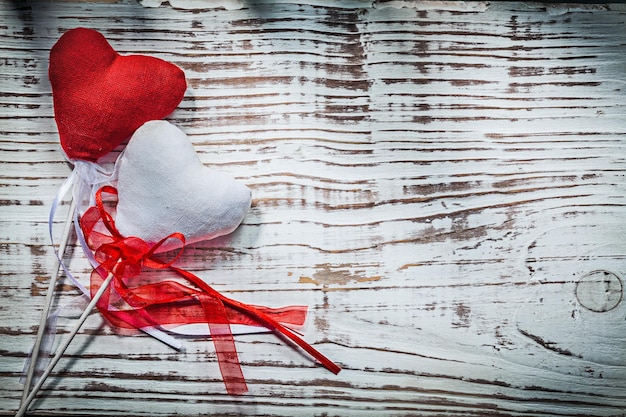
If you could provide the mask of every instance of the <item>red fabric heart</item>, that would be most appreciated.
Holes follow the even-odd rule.
[[[68,158],[94,161],[109,152],[130,136],[145,122],[164,118],[176,108],[184,96],[186,83],[183,71],[175,65],[157,58],[140,55],[121,56],[112,48],[103,35],[93,29],[77,28],[64,33],[50,51],[49,77],[52,87],[55,117],[59,132],[61,144]]]

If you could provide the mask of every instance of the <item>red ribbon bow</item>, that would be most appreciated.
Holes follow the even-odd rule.
[[[302,325],[306,317],[306,306],[291,306],[277,309],[241,303],[224,296],[195,275],[172,265],[182,255],[183,247],[179,249],[173,259],[166,262],[154,257],[158,248],[170,239],[178,239],[184,247],[185,239],[181,233],[173,233],[152,246],[137,237],[123,237],[116,228],[114,220],[104,205],[102,194],[107,193],[117,196],[117,189],[106,185],[96,192],[96,207],[91,207],[81,216],[80,224],[88,244],[100,266],[92,272],[90,290],[93,298],[109,273],[114,274],[114,279],[97,304],[99,311],[116,327],[125,329],[198,323],[207,323],[214,343],[221,374],[229,394],[242,394],[248,390],[238,358],[230,325],[237,324],[261,326],[282,334],[306,351],[330,371],[336,374],[340,371],[339,367],[311,346],[283,324]],[[132,285],[134,281],[138,281],[143,267],[154,269],[168,269],[195,286],[191,287],[178,281],[170,280]]]

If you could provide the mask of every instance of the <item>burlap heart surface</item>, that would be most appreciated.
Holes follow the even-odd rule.
[[[115,51],[102,34],[92,29],[76,28],[66,32],[52,48],[50,54],[49,77],[52,87],[55,117],[63,150],[69,159],[93,161],[106,154],[132,135],[134,131],[147,121],[161,119],[171,113],[181,101],[186,91],[186,83],[183,71],[173,64],[154,57],[139,55],[122,56]]]

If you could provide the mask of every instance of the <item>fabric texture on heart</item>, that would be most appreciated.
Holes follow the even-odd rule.
[[[251,190],[227,174],[204,167],[187,136],[179,129],[167,121],[148,121],[136,131],[118,161],[118,202],[116,218],[117,227],[123,236],[136,236],[150,243],[154,243],[173,233],[179,232],[185,236],[186,243],[192,243],[228,234],[235,230],[243,219],[251,204]],[[180,241],[173,240],[163,245],[160,252],[180,247]]]
[[[186,83],[183,71],[175,65],[157,58],[141,55],[120,55],[112,48],[103,35],[93,29],[77,28],[65,32],[52,48],[50,54],[49,77],[52,87],[55,117],[63,150],[70,160],[79,160],[95,161],[112,150],[129,137],[145,122],[164,118],[176,108],[184,96]]]

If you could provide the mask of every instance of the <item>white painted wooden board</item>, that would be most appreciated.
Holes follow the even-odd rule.
[[[253,189],[254,203],[242,226],[231,236],[191,247],[179,262],[234,299],[265,305],[306,304],[311,308],[305,339],[344,368],[336,377],[270,334],[239,335],[235,338],[250,392],[237,398],[225,394],[211,342],[201,337],[183,338],[187,352],[178,353],[146,336],[119,336],[94,313],[32,406],[32,415],[115,415],[136,416],[207,415],[372,416],[626,416],[626,302],[622,301],[626,266],[626,122],[624,96],[626,61],[626,7],[617,4],[552,6],[537,3],[300,1],[174,0],[160,6],[154,0],[143,3],[1,2],[0,14],[0,414],[13,415],[21,397],[20,373],[35,336],[54,256],[47,237],[47,216],[53,197],[70,170],[60,154],[47,72],[49,49],[63,32],[78,25],[99,29],[121,53],[144,53],[174,62],[185,70],[189,87],[181,106],[169,119],[188,133],[204,164],[230,172]],[[75,246],[65,255],[69,267],[86,284],[90,266]],[[68,281],[59,285],[56,305],[70,305],[80,298]],[[71,329],[71,318],[59,320],[60,336]]]

